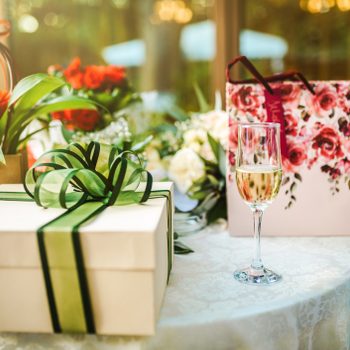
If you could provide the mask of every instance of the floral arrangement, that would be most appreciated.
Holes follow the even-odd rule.
[[[159,176],[168,178],[175,183],[177,191],[189,197],[192,201],[191,212],[195,214],[207,213],[208,222],[227,217],[226,206],[226,152],[228,136],[228,116],[220,107],[210,111],[207,104],[202,99],[201,112],[197,113],[184,114],[180,117],[176,114],[177,121],[174,128],[163,128],[145,150],[145,154],[148,169]],[[179,207],[175,201],[178,211],[183,211]]]
[[[289,186],[285,193],[290,195],[289,208],[296,201],[295,192],[297,181],[303,181],[299,171],[304,167],[310,169],[315,166],[319,166],[322,172],[328,174],[332,192],[339,192],[339,182],[344,180],[350,188],[350,122],[349,118],[350,110],[350,83],[346,81],[335,81],[330,83],[316,82],[311,82],[315,92],[313,96],[301,83],[280,83],[270,84],[275,88],[280,88],[284,111],[284,125],[287,147],[287,156],[283,158],[283,165],[285,174],[283,184]],[[227,98],[228,113],[238,121],[266,121],[267,116],[264,106],[265,99],[263,89],[258,84],[242,85],[228,85]],[[230,146],[230,165],[234,167],[234,151],[237,145],[234,123],[231,119]]]
[[[103,129],[116,120],[115,113],[121,110],[136,101],[140,100],[139,96],[130,85],[127,78],[125,68],[112,65],[92,65],[82,66],[80,58],[75,57],[65,70],[61,65],[51,65],[48,69],[49,74],[63,79],[71,86],[71,90],[63,89],[58,93],[61,95],[69,94],[75,96],[81,96],[89,99],[95,102],[99,107],[95,110],[88,110],[84,109],[76,110],[66,110],[52,114],[53,119],[57,119],[61,121],[66,128],[71,131],[79,131],[81,135],[86,132],[98,131]]]
[[[48,74],[35,74],[20,80],[11,93],[3,91],[0,94],[0,141],[1,145],[0,152],[0,162],[5,163],[4,154],[14,154],[24,147],[27,141],[34,135],[48,126],[42,126],[31,132],[26,132],[27,128],[33,121],[41,119],[44,121],[48,114],[58,112],[64,109],[75,109],[96,110],[96,103],[86,98],[66,95],[62,96],[52,96],[53,92],[64,87],[67,83],[60,78],[47,75]]]

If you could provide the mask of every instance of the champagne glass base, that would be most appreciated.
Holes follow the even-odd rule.
[[[234,272],[234,278],[238,281],[245,284],[258,285],[267,285],[276,283],[282,280],[282,276],[268,269],[264,268],[260,271],[257,273],[256,269],[254,271],[249,267]]]

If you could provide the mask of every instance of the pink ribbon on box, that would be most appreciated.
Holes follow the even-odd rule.
[[[268,90],[264,89],[265,101],[265,106],[267,114],[267,122],[275,122],[280,124],[280,132],[281,152],[283,157],[288,157],[288,150],[287,148],[286,137],[284,119],[284,110],[282,102],[281,92],[279,88],[273,88],[273,95]]]

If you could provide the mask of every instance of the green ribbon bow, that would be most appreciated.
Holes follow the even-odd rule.
[[[62,215],[41,227],[37,231],[38,244],[49,304],[53,328],[55,332],[82,332],[95,333],[95,328],[87,280],[84,265],[84,259],[79,236],[79,227],[109,206],[146,202],[152,194],[152,198],[166,197],[168,206],[168,249],[169,253],[168,270],[171,270],[172,228],[172,211],[169,207],[170,192],[164,191],[152,191],[152,175],[144,169],[140,160],[136,154],[130,151],[120,151],[115,147],[94,142],[87,145],[76,143],[70,145],[65,149],[52,150],[43,154],[27,172],[24,185],[27,193],[39,206],[68,208]],[[141,182],[145,182],[145,187],[143,191],[138,190]],[[4,196],[4,200],[11,200],[11,196]],[[19,193],[14,199],[21,197]]]
[[[78,207],[82,204],[91,201],[97,201],[107,206],[119,204],[141,203],[147,201],[150,195],[152,186],[152,175],[144,169],[138,156],[130,151],[119,151],[117,147],[92,142],[88,145],[73,143],[65,149],[58,149],[49,151],[43,154],[27,172],[25,180],[25,189],[29,196],[33,198],[38,205],[44,207],[56,207],[69,208]],[[144,192],[135,192],[142,180],[147,182]]]

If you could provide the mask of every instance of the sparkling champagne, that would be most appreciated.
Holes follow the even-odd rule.
[[[282,171],[280,167],[277,167],[265,165],[244,165],[236,168],[236,180],[239,192],[244,201],[250,206],[255,207],[257,206],[264,207],[271,203],[278,193],[281,183],[282,175]]]

